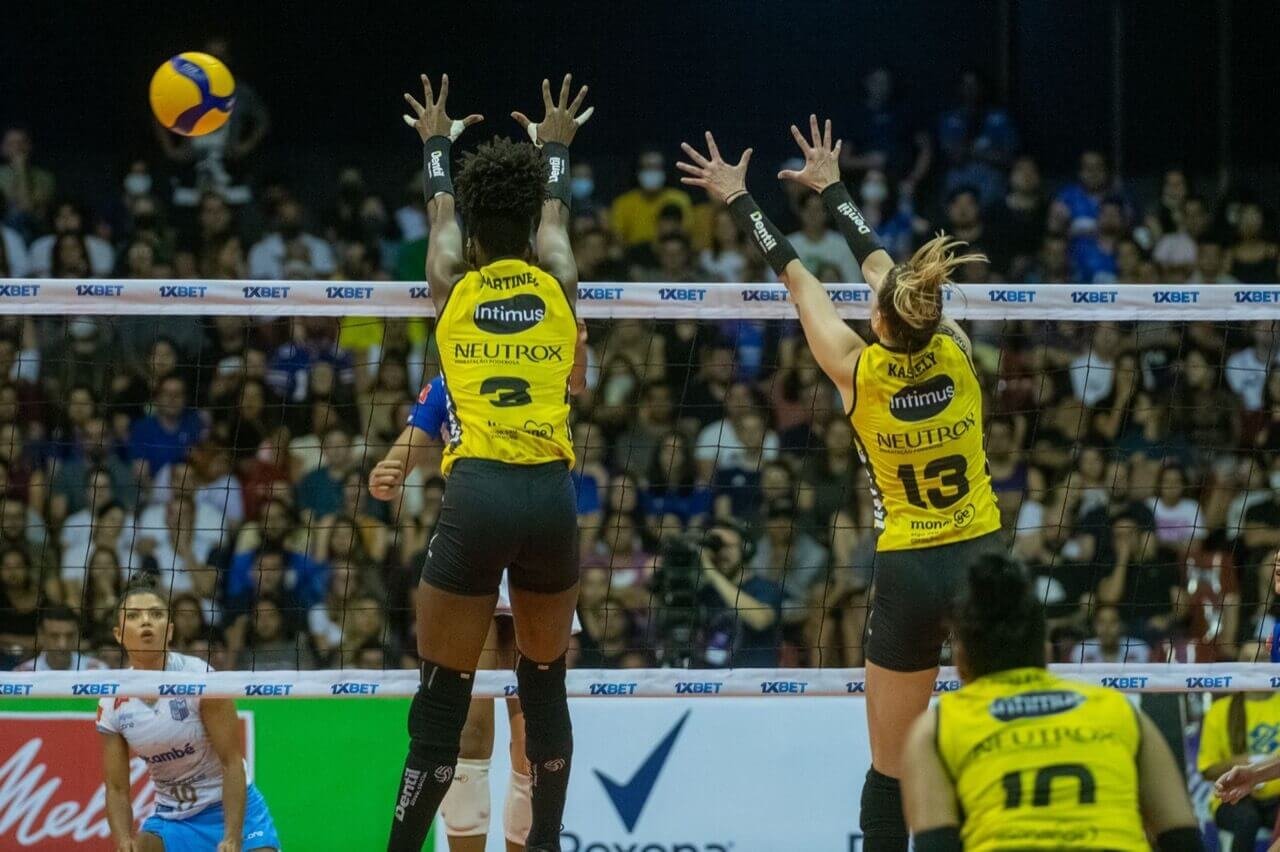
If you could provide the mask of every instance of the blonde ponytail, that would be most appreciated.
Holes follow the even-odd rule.
[[[963,264],[988,261],[982,253],[962,254],[960,250],[968,244],[940,233],[918,249],[908,261],[895,267],[888,278],[886,292],[881,292],[880,303],[894,337],[910,348],[918,348],[927,343],[937,329],[942,317],[943,287],[952,282],[952,274]]]

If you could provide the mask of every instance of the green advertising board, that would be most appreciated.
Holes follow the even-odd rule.
[[[332,852],[381,848],[385,842],[396,790],[407,747],[406,718],[409,699],[345,700],[291,699],[287,700],[249,699],[236,701],[240,711],[253,713],[255,782],[268,801],[285,851]],[[52,699],[20,700],[0,699],[0,712],[96,712],[96,702]],[[97,762],[96,754],[80,760]],[[424,849],[435,849],[430,837]]]

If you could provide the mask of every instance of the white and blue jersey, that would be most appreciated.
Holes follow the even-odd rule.
[[[223,836],[222,792],[223,774],[221,762],[209,740],[202,721],[199,698],[187,696],[161,699],[151,703],[135,698],[109,698],[100,700],[97,717],[97,731],[122,737],[135,755],[145,762],[156,792],[155,812],[144,822],[143,830],[164,839],[166,852],[181,852],[214,849]],[[280,848],[278,838],[265,801],[251,783],[247,791],[244,825],[244,849]],[[208,664],[197,658],[171,652],[166,655],[165,672],[207,672]]]

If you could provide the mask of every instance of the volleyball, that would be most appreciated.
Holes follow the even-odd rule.
[[[173,132],[186,136],[201,136],[217,130],[227,121],[234,104],[235,81],[229,69],[218,59],[208,54],[196,52],[184,52],[169,59],[156,70],[150,85],[150,100],[153,112],[160,123]]]

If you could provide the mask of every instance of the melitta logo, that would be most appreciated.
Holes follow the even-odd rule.
[[[988,291],[989,301],[996,303],[1034,303],[1036,292],[1032,290],[1024,290],[992,289]]]
[[[430,299],[430,292],[428,287],[421,286],[409,287],[409,297],[412,299]]]
[[[847,694],[866,694],[865,681],[856,681],[852,682],[846,682],[845,686]]]
[[[1185,679],[1187,688],[1192,689],[1217,690],[1229,688],[1233,677],[1229,675],[1223,675],[1221,676],[1200,676],[1188,677]]]
[[[272,697],[287,696],[291,694],[293,684],[249,684],[244,687],[244,694],[248,697]]]
[[[589,685],[589,695],[594,696],[611,696],[634,695],[637,685],[636,683],[593,683]]]
[[[207,684],[160,684],[158,688],[158,693],[160,697],[175,696],[200,696],[204,694],[207,687]]]
[[[432,152],[429,159],[427,168],[428,170],[428,177],[433,178],[444,178],[445,174],[443,158],[443,152],[438,150]]]
[[[578,299],[586,301],[616,301],[622,299],[622,287],[611,288],[603,287],[584,287],[580,286],[578,289]]]
[[[1152,295],[1154,304],[1196,304],[1200,295],[1199,291],[1154,291]]]
[[[1073,304],[1111,304],[1117,302],[1118,291],[1088,290],[1090,291],[1073,291],[1071,295]]]
[[[844,202],[837,206],[836,210],[838,214],[850,220],[858,230],[860,234],[867,234],[871,233],[871,229],[865,222],[859,210],[851,202]]]
[[[767,681],[761,683],[761,694],[805,694],[808,685],[807,682],[797,681]]]
[[[592,771],[604,788],[628,833],[633,831],[657,781],[659,775],[692,711],[688,709],[677,723],[658,744],[628,781],[620,784],[597,769]]]
[[[32,688],[32,684],[4,683],[0,685],[0,696],[30,696]]]
[[[1280,302],[1280,290],[1269,290],[1265,291],[1251,290],[1238,290],[1234,292],[1234,299],[1236,303],[1268,304]]]
[[[123,285],[97,284],[82,285],[75,286],[75,293],[77,297],[109,297],[107,298],[119,297],[123,291]]]
[[[870,290],[837,289],[835,290],[829,290],[828,293],[833,303],[857,303],[870,301]]]
[[[509,298],[476,304],[473,315],[473,321],[477,327],[484,331],[496,334],[513,334],[526,331],[538,325],[546,316],[546,307],[544,301],[535,294],[519,294]]]
[[[195,749],[192,743],[188,742],[185,746],[176,748],[163,752],[151,755],[139,755],[148,763],[155,765],[181,759],[195,754]]]
[[[946,409],[954,398],[956,390],[954,381],[949,375],[941,374],[919,384],[904,387],[892,396],[889,401],[889,412],[895,419],[906,422],[918,422],[937,415]]]
[[[752,225],[752,233],[763,254],[765,254],[777,247],[777,240],[769,231],[764,221],[763,213],[754,211],[749,214]]]
[[[341,682],[330,685],[331,695],[376,695],[378,689],[381,684],[364,682]]]
[[[540,363],[551,361],[563,362],[563,345],[524,344],[489,342],[473,342],[471,343],[455,343],[453,349],[453,357],[460,362],[492,362],[511,363],[525,361]]]
[[[774,302],[784,302],[788,301],[788,292],[784,289],[769,290],[769,289],[742,290],[743,302],[765,301]]]
[[[20,285],[4,284],[0,284],[0,298],[33,298],[37,296],[42,285],[32,284]]]
[[[658,291],[660,300],[667,301],[700,302],[704,301],[707,290],[704,288],[662,288]]]
[[[344,300],[368,300],[372,298],[372,287],[338,286],[326,287],[326,298],[333,300],[341,299]]]
[[[81,684],[72,684],[71,694],[74,696],[113,696],[117,694],[119,687],[119,683],[85,683]]]
[[[159,298],[174,299],[204,299],[208,288],[206,285],[163,285],[159,287]]]
[[[1101,678],[1101,685],[1104,686],[1117,689],[1141,689],[1145,688],[1149,679],[1147,676],[1110,676]]]
[[[953,679],[951,680],[939,680],[935,682],[934,689],[935,693],[953,692],[958,691],[961,687],[961,681]]]
[[[1042,717],[1066,712],[1082,704],[1085,700],[1082,694],[1070,691],[1038,691],[1025,693],[993,700],[987,709],[990,715],[999,721],[1006,722],[1024,718]]]
[[[288,298],[291,287],[287,286],[246,286],[242,288],[243,297],[246,299],[283,299]]]
[[[723,684],[718,682],[678,682],[674,685],[676,694],[704,695],[713,694],[720,694]]]

